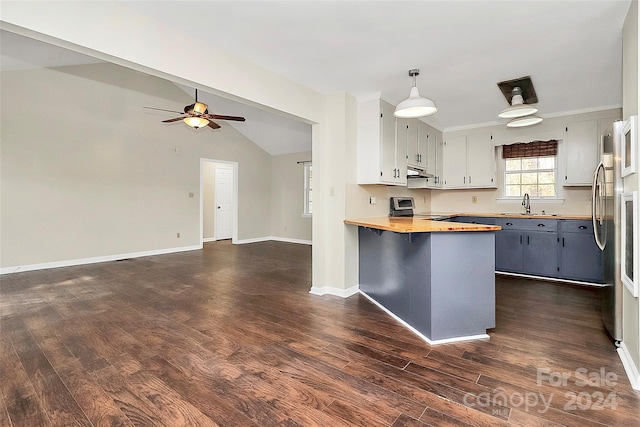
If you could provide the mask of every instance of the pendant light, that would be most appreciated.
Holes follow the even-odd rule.
[[[395,109],[394,116],[400,118],[417,118],[431,115],[437,112],[437,108],[434,102],[430,99],[421,97],[417,87],[417,77],[419,74],[419,69],[411,69],[409,72],[409,76],[414,78],[413,86],[411,89],[409,98],[406,99],[400,102]]]
[[[528,115],[530,116],[518,117],[513,119],[508,122],[506,126],[509,128],[516,128],[529,126],[537,124],[543,121],[541,117],[533,115]]]
[[[535,106],[526,104],[524,104],[523,96],[522,95],[522,91],[520,87],[514,87],[512,91],[512,95],[511,106],[501,111],[498,115],[498,117],[503,118],[507,118],[511,119],[530,115],[534,114],[539,111]]]

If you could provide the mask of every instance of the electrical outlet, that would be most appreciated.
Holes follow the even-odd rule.
[[[180,232],[178,232],[176,237],[179,238],[180,238]]]
[[[194,193],[193,192],[189,192],[189,198],[194,198]]]
[[[476,204],[477,202],[477,196],[473,195],[471,198],[471,202],[472,204]]]
[[[331,186],[330,189],[330,196],[333,196],[331,197],[335,196],[335,187]]]
[[[374,204],[376,204],[376,197],[374,196],[370,196],[369,199],[369,203],[373,205]]]

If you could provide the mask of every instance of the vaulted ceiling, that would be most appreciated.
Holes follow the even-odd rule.
[[[630,1],[542,1],[513,0],[509,1],[308,1],[120,1],[137,12],[192,34],[196,41],[201,39],[222,47],[232,53],[322,93],[346,92],[356,96],[380,92],[383,98],[394,104],[407,97],[412,83],[406,72],[411,68],[421,68],[418,85],[421,94],[434,100],[440,111],[424,120],[440,130],[446,130],[504,123],[496,114],[508,105],[496,82],[531,75],[538,98],[539,115],[545,117],[617,107],[622,105],[622,26]],[[259,144],[262,138],[267,151],[274,153],[301,151],[293,146],[285,148],[278,133],[280,128],[292,130],[295,139],[310,128],[283,117],[256,110],[256,122],[262,126],[249,136]],[[250,116],[247,106],[216,97],[201,99],[227,114]],[[243,132],[252,132],[249,117]],[[35,56],[46,57],[46,52],[37,52]],[[3,40],[2,55],[7,49]],[[310,147],[310,138],[303,143]],[[269,135],[276,136],[267,143]]]

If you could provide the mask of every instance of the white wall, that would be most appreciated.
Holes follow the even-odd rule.
[[[637,115],[639,111],[638,82],[639,60],[638,50],[640,45],[638,28],[640,19],[637,0],[633,0],[625,20],[623,31],[623,115],[625,119],[632,115]],[[623,294],[623,352],[621,356],[630,377],[635,388],[640,390],[640,306],[639,299],[631,294],[625,287]],[[624,191],[638,191],[640,186],[640,171],[635,174],[624,178]],[[640,154],[640,144],[639,142],[635,152]],[[640,166],[640,162],[636,158],[637,166]],[[640,225],[640,216],[637,221]]]
[[[303,217],[304,203],[304,166],[296,162],[311,160],[312,152],[304,152],[282,155],[272,156],[271,163],[271,235],[277,238],[312,242],[312,217]]]
[[[602,111],[570,115],[545,119],[540,125],[519,129],[509,129],[504,126],[494,126],[475,129],[469,129],[452,132],[446,132],[443,137],[445,141],[449,138],[461,135],[467,135],[479,132],[492,132],[494,145],[498,146],[518,142],[529,142],[535,140],[543,140],[556,139],[560,141],[558,156],[558,178],[564,176],[565,160],[565,152],[562,143],[565,133],[565,127],[569,123],[595,119],[622,118],[621,109],[612,109]],[[431,194],[431,207],[434,212],[506,213],[522,212],[522,207],[519,201],[513,202],[498,201],[502,196],[502,161],[499,148],[497,154],[497,167],[498,189],[448,190],[434,190]],[[591,187],[562,187],[562,196],[565,200],[561,203],[552,203],[532,200],[532,211],[537,212],[543,210],[547,213],[556,214],[591,215]],[[477,196],[477,203],[471,203],[471,196]]]
[[[111,64],[96,64],[73,67],[9,72],[1,74],[1,210],[0,264],[2,268],[149,251],[196,247],[200,245],[199,202],[200,157],[239,162],[239,239],[248,239],[270,236],[270,225],[262,219],[270,213],[270,156],[227,124],[220,122],[222,128],[193,130],[181,123],[163,124],[166,114],[143,109],[150,106],[179,110],[193,100],[172,83]]]

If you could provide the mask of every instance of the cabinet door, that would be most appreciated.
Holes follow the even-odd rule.
[[[521,273],[524,269],[523,233],[519,231],[502,230],[495,233],[495,269],[498,271]]]
[[[434,141],[435,149],[435,171],[434,188],[442,188],[443,184],[443,143],[441,134],[432,132],[429,139]]]
[[[467,183],[469,187],[496,187],[495,149],[492,142],[492,137],[491,133],[485,133],[481,134],[467,135]]]
[[[427,125],[420,121],[417,121],[417,133],[416,137],[417,141],[417,150],[418,166],[421,168],[426,170],[428,161],[428,153],[427,155],[428,141],[429,133]]]
[[[396,154],[396,121],[393,115],[393,110],[392,106],[385,103],[381,103],[381,148],[381,181],[385,183],[393,183],[396,181],[398,173],[397,172],[395,156]],[[404,172],[406,176],[406,170]]]
[[[563,185],[570,186],[592,186],[593,172],[598,162],[599,137],[598,132],[598,120],[585,121],[569,123],[566,128],[565,149],[565,175]]]
[[[395,166],[397,171],[397,175],[395,181],[394,181],[396,185],[400,185],[407,186],[407,145],[406,141],[397,141],[395,149]],[[408,132],[411,128],[409,126]],[[413,128],[415,133],[415,126],[414,128]]]
[[[414,119],[398,119],[398,128],[400,129],[400,122],[406,122],[406,128],[407,164],[416,167],[420,167],[419,145],[419,141],[417,133],[419,128],[418,121]],[[400,136],[400,130],[399,131],[398,136]],[[400,138],[398,141],[400,142]]]
[[[462,188],[467,186],[467,176],[466,171],[467,155],[467,151],[466,135],[465,136],[450,138],[444,142],[443,161],[443,171],[444,177],[443,188]]]
[[[525,266],[524,272],[527,274],[549,277],[556,277],[558,274],[558,240],[557,233],[553,232],[529,232],[524,234],[524,238]]]
[[[598,283],[603,283],[603,257],[601,252],[595,242],[592,234],[588,233],[562,233],[560,236],[560,274],[562,278]]]
[[[437,174],[436,170],[437,166],[437,162],[436,145],[438,141],[437,136],[435,132],[428,132],[426,140],[426,145],[425,156],[426,160],[425,165],[425,169],[427,173],[435,177]]]

